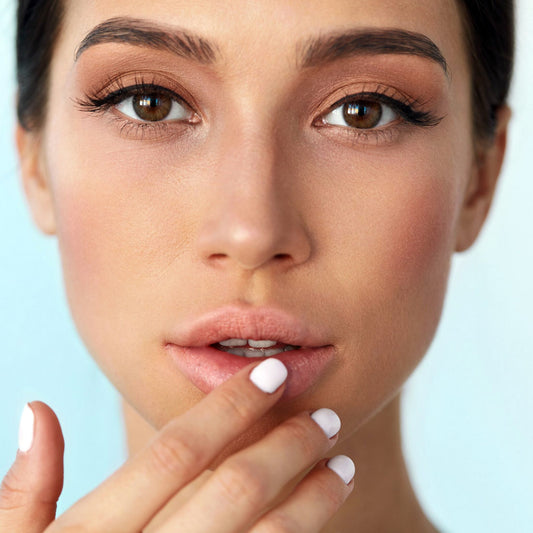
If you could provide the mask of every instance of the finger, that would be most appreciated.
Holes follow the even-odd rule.
[[[355,470],[352,460],[345,456],[338,456],[332,460],[321,461],[302,481],[288,498],[277,507],[265,514],[250,531],[250,533],[269,533],[275,531],[279,533],[319,533],[339,509],[353,490],[354,486],[353,477]],[[338,473],[329,467],[337,468]]]
[[[217,533],[227,533],[241,530],[257,518],[292,479],[315,463],[335,444],[340,426],[340,420],[334,412],[328,409],[321,409],[311,415],[303,413],[284,422],[260,441],[237,453],[225,461],[199,490],[161,529],[161,533],[169,533],[177,531],[213,532],[213,524],[217,524]]]
[[[33,402],[24,408],[19,435],[19,449],[14,463],[4,478],[0,488],[0,530],[12,533],[41,533],[55,518],[56,506],[63,484],[63,463],[64,441],[58,420],[52,409],[42,402]]]
[[[147,448],[131,459],[94,491],[77,503],[58,519],[58,532],[62,526],[73,527],[82,523],[85,532],[102,531],[125,532],[137,531],[144,527],[161,508],[182,488],[208,467],[224,448],[239,436],[280,399],[287,374],[286,368],[279,360],[268,358],[260,363],[246,367],[208,395],[191,409],[165,426]]]

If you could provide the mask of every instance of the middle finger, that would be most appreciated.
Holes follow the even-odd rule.
[[[160,533],[170,533],[176,531],[193,531],[197,533],[211,533],[215,523],[217,533],[228,533],[241,530],[261,514],[287,484],[300,473],[314,464],[336,443],[341,421],[334,412],[328,409],[321,409],[312,414],[303,413],[284,422],[260,441],[237,453],[225,461],[187,504],[161,527]]]

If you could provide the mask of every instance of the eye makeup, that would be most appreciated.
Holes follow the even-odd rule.
[[[414,98],[410,98],[394,88],[384,86],[380,84],[370,90],[367,84],[360,91],[345,95],[334,103],[312,123],[316,128],[325,128],[324,132],[344,135],[348,135],[352,142],[358,142],[379,144],[383,142],[392,141],[397,137],[398,128],[413,127],[420,127],[424,128],[437,126],[444,118],[424,109],[424,104]],[[388,120],[381,120],[386,116]],[[334,123],[329,119],[334,118]]]
[[[436,104],[434,94],[443,89],[435,89],[445,77],[437,66],[416,59],[408,61],[403,57],[401,66],[397,58],[382,57],[334,64],[323,68],[313,68],[302,72],[299,82],[284,97],[288,103],[284,113],[274,119],[279,123],[299,124],[339,142],[351,145],[385,145],[397,142],[403,134],[439,125],[445,116]],[[199,132],[198,126],[207,124],[206,117],[211,116],[215,121],[226,101],[231,102],[230,93],[224,98],[224,80],[204,66],[200,67],[184,63],[183,67],[171,62],[160,71],[151,69],[147,55],[129,54],[108,64],[106,78],[106,59],[101,64],[101,71],[91,78],[86,71],[80,77],[86,81],[78,86],[82,97],[74,98],[78,110],[101,117],[125,139],[163,141],[177,138],[186,133]],[[429,82],[430,77],[424,74],[432,68],[439,71],[440,81]],[[206,89],[205,82],[208,78],[210,89]]]
[[[177,129],[182,132],[184,128],[193,126],[202,121],[191,104],[175,89],[168,88],[169,80],[160,79],[154,74],[138,73],[131,83],[127,83],[123,77],[116,77],[107,83],[101,89],[86,92],[81,98],[75,100],[77,107],[82,111],[94,114],[105,114],[109,112],[118,123],[121,133],[130,138],[138,138],[145,139],[149,134],[151,138],[157,138],[163,133],[170,133],[169,128]],[[125,110],[129,107],[129,113]]]

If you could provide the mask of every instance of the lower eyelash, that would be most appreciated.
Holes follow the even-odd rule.
[[[332,129],[336,135],[342,135],[355,145],[376,145],[392,143],[400,134],[402,129],[410,126],[419,127],[435,127],[446,117],[440,117],[430,112],[419,109],[423,104],[418,101],[411,99],[391,88],[379,86],[376,90],[370,91],[364,90],[355,94],[349,94],[336,102],[324,113],[319,116],[313,123],[317,127]],[[325,122],[324,118],[335,109],[348,103],[362,100],[367,100],[386,105],[392,109],[400,118],[399,122],[380,127],[365,129],[346,126],[333,125]],[[389,96],[388,92],[394,93]]]
[[[387,95],[391,88],[379,86],[375,91],[364,91],[354,94],[347,95],[330,107],[327,113],[338,107],[350,102],[364,99],[387,105],[400,116],[404,124],[367,130],[348,127],[341,127],[355,142],[376,143],[391,141],[400,126],[409,124],[420,127],[433,127],[438,125],[444,118],[416,108],[420,103],[415,100],[410,100],[401,94]],[[150,83],[139,77],[131,86],[124,86],[121,79],[111,81],[118,87],[112,92],[102,95],[102,91],[84,95],[82,99],[75,100],[76,104],[82,111],[92,113],[104,113],[130,97],[151,91],[155,91],[168,95],[172,100],[191,108],[177,93],[156,84],[153,79]],[[138,122],[122,117],[113,117],[120,122],[120,133],[125,136],[133,135],[137,138],[143,139],[148,134],[159,134],[165,132],[168,128],[169,123],[164,121],[144,122]],[[314,125],[336,127],[323,122],[318,122]],[[324,114],[319,118],[323,120]]]
[[[389,96],[383,92],[376,91],[372,92],[365,91],[357,94],[348,95],[330,107],[328,112],[349,102],[367,100],[381,103],[390,107],[407,122],[417,126],[426,127],[432,127],[438,125],[444,117],[438,117],[429,112],[415,109],[415,102],[403,101],[397,98]],[[376,130],[368,130],[371,131],[378,131]]]
[[[146,134],[164,134],[168,128],[168,124],[164,122],[156,122],[150,123],[138,122],[134,122],[124,119],[116,117],[116,120],[121,122],[119,133],[126,138],[131,136],[142,141],[145,138]]]
[[[112,80],[116,87],[116,89],[104,95],[102,90],[93,93],[86,93],[83,98],[75,100],[76,105],[81,111],[91,113],[104,113],[113,108],[130,97],[140,94],[144,94],[150,91],[165,94],[180,105],[184,105],[190,108],[187,102],[174,92],[153,82],[149,82],[139,77],[131,86],[123,86],[122,80]],[[141,140],[148,135],[158,136],[168,130],[169,125],[168,121],[160,121],[148,122],[136,121],[123,116],[118,116],[115,114],[112,119],[118,121],[120,134],[126,137],[131,136]],[[188,122],[180,122],[180,126],[187,126]]]

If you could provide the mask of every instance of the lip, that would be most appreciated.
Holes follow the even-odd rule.
[[[287,384],[283,396],[286,399],[295,397],[310,389],[320,379],[335,356],[335,347],[327,342],[325,333],[282,310],[271,308],[243,308],[239,306],[227,306],[213,311],[183,323],[166,340],[165,347],[181,373],[203,392],[207,393],[228,379],[234,374],[258,359],[242,357],[216,349],[209,345],[231,338],[277,340],[281,343],[300,346],[300,349],[283,352],[273,356],[283,362],[288,370]]]

